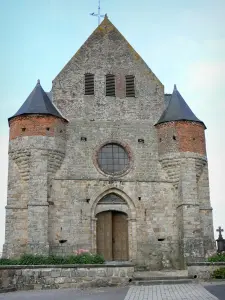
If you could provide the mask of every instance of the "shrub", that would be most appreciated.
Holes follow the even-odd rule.
[[[25,254],[20,257],[21,258],[15,259],[3,259],[5,258],[0,259],[0,265],[49,265],[70,264],[103,264],[105,260],[104,260],[103,256],[96,254],[92,254],[88,252],[80,252],[80,254],[74,255],[64,256],[66,257],[60,256],[54,256],[56,255],[46,256],[37,255]]]
[[[218,279],[225,279],[225,268],[220,268],[216,270],[212,273],[212,277]]]
[[[212,256],[208,258],[208,261],[211,262],[225,262],[225,252],[221,253],[219,253]]]

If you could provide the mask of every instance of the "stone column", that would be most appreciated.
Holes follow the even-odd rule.
[[[46,150],[32,149],[31,152],[30,175],[29,180],[29,191],[28,214],[28,252],[34,254],[49,255],[48,230],[48,207],[49,205],[47,201],[47,179],[48,151]]]
[[[134,263],[136,263],[137,259],[137,247],[136,230],[136,219],[132,218],[128,218],[128,232],[129,238],[128,236],[129,246],[129,260],[133,262]]]
[[[210,201],[209,181],[208,174],[208,165],[206,161],[205,164],[202,168],[203,169],[198,181],[198,194],[200,205],[200,210],[201,224],[204,242],[204,248],[205,256],[210,255],[215,252],[216,252],[216,245],[214,237],[214,233],[213,218],[212,209]]]
[[[198,199],[197,181],[196,174],[196,166],[195,159],[186,157],[181,160],[181,174],[179,186],[179,203],[177,209],[177,213],[180,230],[179,238],[180,242],[181,256],[181,267],[185,267],[187,262],[192,261],[200,260],[204,258],[204,254],[203,239],[201,233],[200,207]]]
[[[97,253],[97,243],[96,239],[97,235],[96,229],[97,231],[97,218],[91,218],[91,222],[92,226],[91,228],[92,242],[92,251],[93,253]]]

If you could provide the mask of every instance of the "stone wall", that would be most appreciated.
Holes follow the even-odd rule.
[[[198,263],[194,263],[188,264],[188,275],[192,277],[194,277],[201,280],[209,280],[211,277],[212,272],[220,268],[225,268],[225,262],[200,262]]]
[[[102,23],[93,33],[60,72],[53,81],[52,91],[53,95],[53,102],[69,122],[80,119],[87,122],[91,120],[119,121],[124,120],[131,121],[140,120],[148,120],[152,125],[157,122],[165,107],[164,100],[164,88],[162,84],[152,71],[138,54],[123,36],[107,18]],[[105,87],[105,76],[112,73],[116,78],[116,97],[106,96]],[[126,97],[125,86],[123,83],[126,75],[131,75],[135,76],[135,97]],[[84,74],[89,73],[94,74],[94,95],[84,95]]]
[[[122,211],[126,213],[128,217],[129,247],[129,258],[132,262],[147,266],[151,269],[155,269],[162,268],[162,257],[163,253],[167,253],[174,268],[178,268],[178,230],[176,226],[176,202],[169,202],[168,198],[173,196],[173,188],[169,182],[165,182],[160,184],[154,181],[138,182],[131,180],[127,182],[123,180],[112,182],[111,183],[107,180],[96,180],[92,179],[86,180],[73,179],[69,180],[54,180],[52,188],[52,201],[54,201],[54,206],[49,206],[49,220],[50,224],[49,237],[51,248],[55,253],[65,253],[82,248],[88,249],[95,253],[96,249],[96,214],[105,210],[113,210]],[[126,205],[113,205],[109,206],[99,205],[98,202],[103,196],[110,193],[114,193],[121,197],[125,200]],[[59,245],[59,239],[68,240],[64,245]],[[166,218],[168,222],[162,222]],[[89,203],[85,199],[90,199]]]
[[[76,265],[65,265],[57,266],[48,265],[44,266],[0,266],[0,290],[14,290],[12,289],[21,290],[44,289],[75,288],[96,287],[119,285],[127,285],[132,278],[134,271],[134,267],[131,265],[118,266],[112,265],[82,265],[84,266]]]
[[[96,213],[109,209],[126,212],[128,218],[129,252],[129,259],[133,262],[151,269],[157,269],[162,268],[163,253],[166,253],[174,267],[179,267],[178,258],[178,229],[176,225],[176,200],[173,186],[158,161],[158,148],[157,131],[154,125],[158,120],[165,107],[164,98],[164,88],[162,84],[142,59],[112,24],[109,20],[105,19],[63,69],[53,81],[52,93],[54,103],[69,121],[67,129],[67,149],[65,158],[52,183],[50,201],[55,203],[49,207],[49,237],[50,249],[55,253],[68,252],[77,248],[84,248],[96,252]],[[129,168],[123,173],[119,175],[107,174],[101,171],[96,161],[96,156],[101,146],[112,142],[123,146],[129,154],[130,162]],[[105,208],[97,204],[101,197],[112,191],[123,198],[127,204],[122,207],[109,206]],[[115,97],[106,97],[105,88],[105,77],[108,73],[115,75],[116,87]],[[94,73],[94,95],[84,95],[84,73]],[[135,97],[126,97],[124,81],[127,74],[135,76]],[[59,246],[59,238],[67,240],[64,246]],[[140,144],[139,139],[145,140]]]
[[[54,137],[47,134],[44,136],[20,136],[10,141],[9,146],[8,190],[6,211],[5,243],[3,247],[3,257],[12,257],[19,256],[25,252],[38,253],[43,253],[48,254],[48,210],[49,204],[48,199],[50,191],[51,180],[61,165],[65,155],[65,145],[66,143],[65,134],[61,133],[62,127],[60,122],[60,128],[54,127]],[[34,117],[34,120],[39,120],[43,126],[40,127],[40,135],[42,130],[46,132],[43,119]]]

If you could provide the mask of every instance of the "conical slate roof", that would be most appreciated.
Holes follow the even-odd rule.
[[[50,115],[65,119],[63,117],[57,109],[49,98],[47,94],[43,89],[40,84],[40,80],[39,79],[35,87],[31,93],[23,104],[17,112],[16,114],[9,118],[9,121],[13,118],[17,116],[33,114]]]
[[[159,120],[155,125],[157,125],[163,123],[174,121],[188,121],[197,122],[203,124],[205,128],[206,128],[204,123],[196,117],[179,92],[176,87],[176,85],[174,85],[174,89],[167,106],[165,110],[161,116]]]

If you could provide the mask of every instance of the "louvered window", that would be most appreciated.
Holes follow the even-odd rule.
[[[127,75],[126,78],[126,97],[135,97],[135,77],[132,75]]]
[[[115,96],[115,75],[109,74],[107,74],[106,77],[106,96]]]
[[[85,74],[85,95],[94,95],[94,74],[90,74],[89,73]]]

